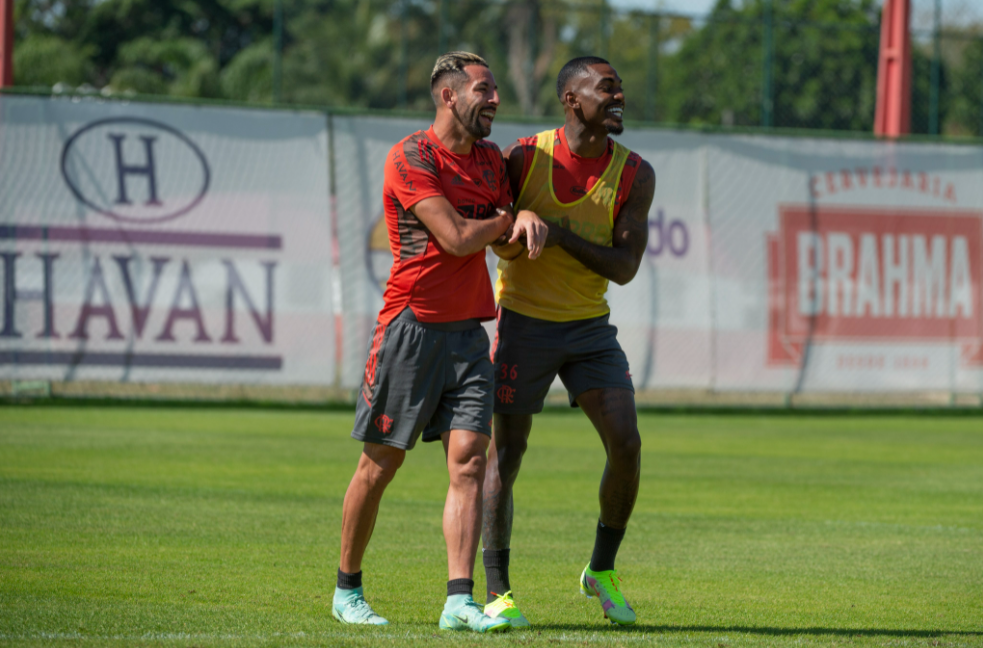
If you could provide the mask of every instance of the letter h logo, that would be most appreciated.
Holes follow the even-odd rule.
[[[118,185],[118,194],[116,204],[132,204],[128,197],[126,179],[127,175],[146,175],[148,187],[148,199],[144,204],[158,206],[162,204],[158,199],[157,192],[154,151],[153,145],[157,137],[149,136],[140,136],[139,139],[144,143],[145,161],[143,165],[125,164],[123,154],[123,142],[127,136],[123,134],[112,134],[107,135],[113,141],[115,153]]]

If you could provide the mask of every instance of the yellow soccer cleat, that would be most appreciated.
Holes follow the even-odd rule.
[[[589,569],[589,565],[583,571],[580,581],[581,593],[590,598],[598,597],[605,617],[612,623],[623,625],[630,625],[636,622],[636,614],[620,590],[620,579],[615,570],[611,570],[595,572]]]
[[[513,628],[525,628],[530,627],[530,623],[517,607],[511,594],[511,590],[503,594],[498,596],[490,603],[486,604],[484,608],[484,613],[491,618],[502,618],[507,619]]]

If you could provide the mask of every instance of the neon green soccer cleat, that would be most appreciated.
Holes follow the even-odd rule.
[[[630,625],[636,622],[636,614],[620,590],[620,579],[617,575],[616,570],[593,572],[587,565],[584,570],[580,579],[580,585],[581,593],[590,598],[597,597],[600,601],[604,615],[610,622],[622,625]]]
[[[376,614],[364,598],[362,587],[350,590],[336,589],[333,600],[332,611],[334,618],[344,624],[373,625],[388,625],[388,620]]]
[[[498,595],[492,602],[487,604],[484,608],[484,614],[492,618],[502,618],[507,619],[513,628],[525,628],[530,627],[530,623],[521,612],[516,605],[510,591],[502,595]]]
[[[444,630],[454,630],[458,631],[469,630],[480,633],[497,632],[511,629],[511,625],[508,619],[502,618],[491,618],[485,615],[470,595],[453,595],[448,598],[439,621],[439,629]]]

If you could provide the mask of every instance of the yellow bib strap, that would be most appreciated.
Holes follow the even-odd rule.
[[[545,249],[539,258],[531,262],[524,253],[512,261],[499,261],[496,295],[501,306],[528,316],[551,321],[568,321],[591,318],[606,314],[610,310],[605,298],[608,281],[579,262],[558,246]],[[545,220],[558,223],[591,243],[610,247],[612,243],[614,209],[620,178],[630,151],[616,142],[611,162],[593,187],[582,197],[571,203],[561,203],[556,196],[552,182],[553,152],[557,134],[550,130],[537,134],[535,154],[516,202],[516,209],[529,209]]]

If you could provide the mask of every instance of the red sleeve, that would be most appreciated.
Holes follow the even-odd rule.
[[[631,152],[623,168],[619,185],[613,217],[617,219],[621,208],[626,201],[628,197],[642,160],[641,156],[636,153]]]
[[[391,194],[405,210],[427,198],[444,194],[437,167],[438,161],[436,151],[426,138],[420,138],[413,136],[394,146],[388,155],[384,173],[384,183],[385,191]]]
[[[518,185],[521,191],[529,174],[536,151],[537,136],[530,136],[532,137],[519,138],[518,142],[523,151],[523,167]],[[518,199],[517,195],[514,199]]]
[[[500,190],[498,199],[496,202],[496,207],[503,207],[510,206],[514,201],[512,194],[505,160],[500,151],[498,151],[497,160],[499,165],[498,174],[499,184]]]

